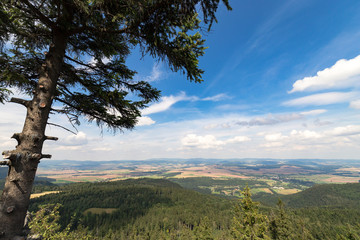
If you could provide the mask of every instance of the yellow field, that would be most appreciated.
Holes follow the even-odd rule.
[[[302,190],[296,189],[276,189],[276,191],[278,194],[287,195],[294,194],[301,191]]]
[[[272,194],[274,193],[268,188],[262,188],[263,192],[269,193]]]
[[[355,183],[359,182],[360,178],[360,177],[351,177],[337,176],[333,176],[329,178],[324,180],[324,182],[331,183]]]
[[[53,194],[61,192],[59,191],[47,191],[45,192],[33,194],[32,193],[30,197],[31,199],[40,197],[48,194]]]

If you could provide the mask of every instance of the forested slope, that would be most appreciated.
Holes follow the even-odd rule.
[[[282,197],[282,199],[287,206],[295,208],[312,207],[353,207],[360,208],[360,183],[348,183],[346,184],[326,184],[316,185],[310,188],[298,193]]]
[[[63,192],[56,194],[48,195],[32,200],[30,211],[36,211],[41,204],[48,203],[61,203],[63,207],[60,212],[61,218],[60,222],[64,226],[69,223],[73,215],[91,230],[96,230],[97,234],[104,236],[110,231],[117,235],[125,235],[138,234],[143,232],[152,236],[156,236],[160,234],[188,230],[193,230],[205,217],[211,220],[211,225],[214,225],[215,235],[227,234],[229,228],[232,205],[230,201],[219,197],[201,194],[197,192],[181,188],[179,185],[166,180],[143,179],[101,183],[83,183],[67,185],[56,189]],[[109,214],[105,213],[99,214],[88,212],[84,214],[85,211],[92,208],[116,208],[117,210]]]
[[[32,200],[31,210],[36,211],[41,204],[50,203],[59,203],[63,205],[60,211],[60,222],[64,228],[71,220],[76,223],[74,227],[80,223],[89,229],[96,236],[100,239],[205,239],[201,237],[207,236],[211,239],[231,239],[231,224],[233,220],[234,205],[238,200],[200,193],[186,189],[175,183],[160,179],[133,179],[123,181],[96,183],[80,183],[61,186],[38,186],[34,189],[39,192],[42,188],[50,190],[58,190],[62,193],[48,195]],[[276,219],[285,224],[285,228],[293,235],[292,239],[360,239],[360,229],[358,223],[360,223],[360,210],[358,202],[360,198],[359,184],[345,184],[341,185],[319,185],[297,194],[281,197],[286,204],[286,217],[280,214],[277,206],[269,207],[261,206],[261,213],[266,215],[269,222],[269,237],[271,226]]]

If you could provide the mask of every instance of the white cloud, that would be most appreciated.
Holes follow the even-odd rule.
[[[244,142],[251,141],[251,138],[250,138],[246,136],[237,136],[235,137],[230,139],[225,142],[228,143],[235,143]]]
[[[237,121],[235,124],[243,126],[256,126],[273,125],[288,122],[301,119],[304,117],[302,114],[296,113],[290,113],[288,114],[281,114],[275,115],[269,114],[268,116],[264,117],[259,117],[253,118],[247,121]]]
[[[215,148],[217,148],[226,144],[222,141],[218,141],[215,136],[211,135],[199,136],[195,134],[189,134],[182,138],[181,141],[182,145],[186,147],[192,147],[204,149]]]
[[[359,95],[359,93],[357,92],[329,92],[327,93],[323,93],[315,94],[299,98],[298,98],[284,102],[283,105],[288,106],[308,106],[313,105],[317,106],[333,104],[346,102],[350,101]]]
[[[114,150],[110,147],[97,147],[99,148],[94,148],[93,151],[107,151],[105,152],[110,151]]]
[[[0,150],[6,150],[4,149],[9,150],[15,148],[15,147],[17,144],[18,143],[14,140],[9,140],[9,138],[0,138],[0,146],[3,148]]]
[[[189,134],[187,135],[181,139],[181,142],[184,147],[189,147],[193,148],[208,149],[213,148],[218,149],[223,146],[227,144],[229,144],[245,142],[251,141],[250,137],[244,136],[236,136],[227,140],[222,141],[217,139],[214,135],[209,135],[201,136],[194,134]]]
[[[223,93],[221,93],[216,95],[215,96],[203,98],[202,100],[205,101],[213,101],[215,102],[231,98],[229,96]]]
[[[322,114],[327,112],[327,110],[325,109],[315,109],[317,110],[312,110],[304,112],[301,112],[302,115],[317,115]]]
[[[349,107],[355,109],[360,109],[360,99],[358,100],[351,101]]]
[[[261,144],[261,147],[272,148],[281,147],[285,145],[281,142],[271,142],[269,143]]]
[[[91,57],[91,58],[88,62],[87,64],[91,66],[95,66],[97,63],[97,59],[96,61],[94,57]],[[110,58],[105,57],[100,60],[105,64],[109,63],[111,60]]]
[[[268,141],[273,141],[271,142],[282,140],[288,138],[287,136],[283,136],[282,133],[276,133],[272,134],[268,134],[264,136],[265,140]]]
[[[314,91],[328,89],[339,89],[344,88],[351,87],[355,85],[359,85],[360,79],[360,55],[350,60],[342,59],[336,62],[332,67],[324,69],[324,70],[317,72],[316,76],[308,77],[296,81],[293,85],[293,89],[288,93],[307,91]]]
[[[89,142],[88,141],[86,134],[83,132],[78,132],[77,135],[72,135],[68,136],[62,140],[60,139],[59,143],[66,146],[78,146],[85,145]]]
[[[155,124],[155,121],[149,117],[147,116],[144,116],[137,118],[138,122],[137,122],[136,126],[145,126]]]
[[[317,139],[322,137],[322,134],[320,134],[314,131],[306,130],[302,131],[292,130],[291,132],[291,136],[294,137],[298,138],[299,139]]]
[[[333,129],[334,130],[327,132],[331,135],[338,136],[347,136],[356,135],[360,134],[360,125],[346,125],[348,126],[341,127],[337,127]]]
[[[54,149],[59,150],[72,151],[76,151],[82,149],[82,146],[59,146]]]
[[[189,97],[184,93],[186,92],[182,92],[176,96],[171,95],[162,97],[159,103],[156,103],[151,105],[147,108],[141,111],[142,113],[142,115],[147,115],[155,113],[162,112],[168,110],[171,106],[180,101],[189,100],[195,100],[195,98],[193,97]]]
[[[216,109],[223,111],[230,111],[245,110],[250,108],[249,106],[240,104],[223,104],[225,105],[216,106]]]

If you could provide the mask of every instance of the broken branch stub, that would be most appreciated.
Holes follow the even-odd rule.
[[[10,101],[11,102],[19,104],[24,106],[27,107],[29,106],[30,101],[18,98],[11,98]]]

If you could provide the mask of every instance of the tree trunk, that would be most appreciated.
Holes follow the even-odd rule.
[[[60,30],[53,33],[53,42],[50,46],[48,53],[45,53],[45,60],[40,70],[40,75],[37,87],[34,91],[34,95],[32,101],[27,101],[20,99],[11,99],[11,102],[19,103],[27,107],[27,114],[22,132],[13,134],[12,138],[16,139],[18,143],[15,150],[2,152],[5,158],[10,160],[6,163],[9,169],[4,188],[0,201],[0,239],[13,239],[17,236],[24,235],[23,230],[24,222],[29,205],[31,192],[36,172],[40,159],[45,158],[50,158],[51,156],[42,154],[42,150],[44,139],[57,140],[57,138],[45,136],[45,130],[53,99],[55,95],[57,82],[61,69],[65,52],[66,44],[66,39]]]

